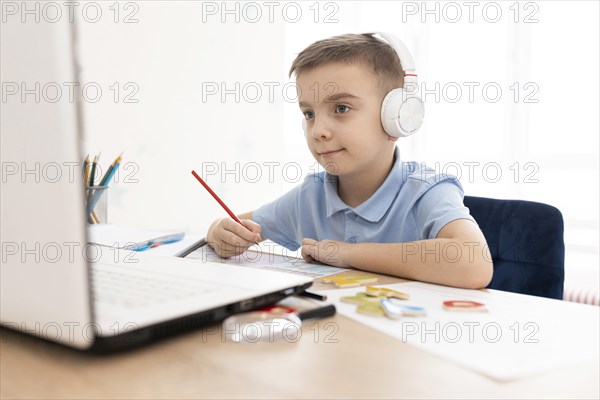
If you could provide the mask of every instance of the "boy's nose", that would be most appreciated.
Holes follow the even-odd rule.
[[[313,122],[312,127],[308,128],[312,137],[318,140],[325,140],[331,138],[331,130],[326,120],[315,118]]]

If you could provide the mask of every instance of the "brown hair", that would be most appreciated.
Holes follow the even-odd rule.
[[[295,72],[296,76],[305,71],[330,63],[343,63],[347,64],[358,63],[370,68],[375,74],[382,90],[386,93],[394,88],[403,87],[404,73],[397,53],[388,43],[375,37],[370,33],[363,34],[345,34],[317,41],[310,45],[299,54],[293,62],[289,72],[290,77]]]

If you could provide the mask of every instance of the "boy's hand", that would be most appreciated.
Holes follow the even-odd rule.
[[[350,244],[345,242],[330,240],[325,240],[318,242],[310,238],[304,238],[302,241],[302,256],[305,261],[310,262],[315,260],[328,265],[345,268],[350,266],[347,260],[348,252]]]
[[[242,219],[243,226],[230,218],[223,218],[217,220],[212,224],[207,233],[207,242],[220,257],[232,257],[243,253],[251,246],[262,239],[260,235],[261,230],[261,226],[249,219]]]

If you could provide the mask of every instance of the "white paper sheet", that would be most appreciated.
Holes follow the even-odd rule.
[[[600,315],[598,307],[492,290],[477,291],[459,289],[416,282],[382,286],[411,294],[410,300],[397,302],[401,304],[426,307],[428,314],[424,317],[406,317],[399,320],[364,315],[356,312],[356,306],[340,302],[341,297],[354,295],[365,288],[338,289],[325,291],[329,300],[335,304],[339,313],[412,345],[493,378],[502,381],[518,379],[543,372],[553,368],[563,367],[599,358],[599,325]],[[488,307],[489,312],[451,312],[442,308],[442,303],[448,300],[471,300],[483,303]]]
[[[208,246],[205,246],[189,254],[186,258],[195,259],[199,259],[205,261],[230,264],[262,269],[267,269],[291,273],[318,278],[342,272],[348,270],[342,268],[334,267],[327,265],[312,263],[308,263],[298,258],[288,256],[287,254],[283,255],[273,251],[263,252],[248,251],[238,256],[225,259],[220,257]],[[260,246],[264,249],[266,247]]]

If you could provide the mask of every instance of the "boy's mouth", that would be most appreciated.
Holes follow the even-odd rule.
[[[329,157],[331,157],[343,151],[344,150],[342,147],[342,149],[327,151],[319,152],[319,155],[326,158]]]

